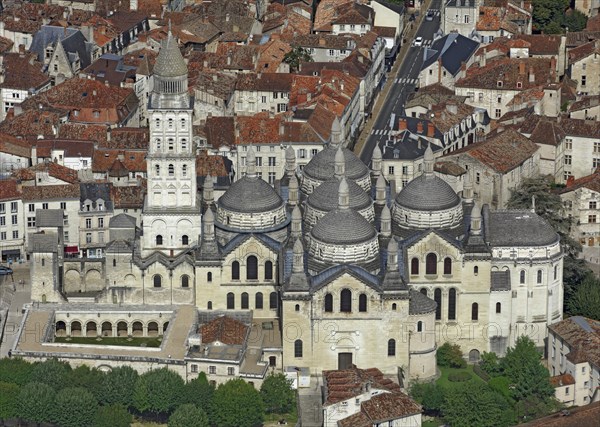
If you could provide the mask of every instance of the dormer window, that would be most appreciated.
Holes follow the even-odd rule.
[[[78,117],[79,115],[79,110],[74,110],[73,113],[74,117]]]
[[[522,88],[522,82],[517,82],[517,88],[520,89]]]
[[[501,81],[497,81],[497,87],[500,88],[503,86],[503,82]]]
[[[94,110],[93,113],[93,117],[95,118],[99,118],[100,116],[100,111],[98,110]]]

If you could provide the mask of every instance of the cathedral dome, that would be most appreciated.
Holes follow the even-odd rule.
[[[375,238],[377,234],[375,229],[366,219],[356,212],[349,209],[337,210],[330,212],[318,221],[311,231],[312,238],[324,243],[339,245],[352,245],[367,242]]]
[[[153,70],[153,74],[162,77],[172,77],[187,76],[188,69],[177,43],[171,32],[169,31],[168,35],[164,42],[163,42],[155,63]]]

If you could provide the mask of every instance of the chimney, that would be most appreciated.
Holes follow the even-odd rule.
[[[422,134],[424,130],[423,122],[419,121],[417,124],[417,133]]]
[[[520,63],[519,61],[519,74],[521,75],[525,75],[525,64],[522,60]]]
[[[213,74],[213,81],[216,82],[218,81],[218,76],[215,74]]]
[[[208,62],[209,61],[205,60],[203,62],[203,68],[208,68]]]
[[[227,65],[231,65],[231,56],[229,53],[227,56]]]
[[[225,16],[225,21],[228,22],[230,21],[230,15],[228,12]]]
[[[279,126],[279,135],[282,136],[285,134],[285,127],[283,122],[281,122]]]
[[[97,91],[94,89],[92,93],[94,97],[95,96],[97,95]]]
[[[530,83],[534,83],[535,81],[535,76],[533,67],[530,67],[529,70],[529,81]]]
[[[554,56],[551,57],[550,65],[551,71],[556,71],[556,63],[557,65],[556,57]]]
[[[446,110],[450,113],[454,115],[456,115],[458,112],[457,105],[453,104],[446,104]]]
[[[487,47],[484,47],[483,50],[480,60],[480,67],[485,67],[486,65]]]
[[[435,133],[435,128],[433,124],[434,123],[428,122],[427,132],[427,136],[429,137],[433,137]]]
[[[326,40],[323,38],[319,38],[319,45],[321,46],[325,46],[326,44]]]
[[[407,129],[407,123],[405,119],[401,118],[400,117],[398,124],[398,129],[402,131]]]

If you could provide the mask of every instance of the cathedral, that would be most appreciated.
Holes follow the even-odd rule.
[[[249,148],[246,159],[247,172],[215,201],[212,180],[208,176],[202,189],[197,191],[192,127],[193,101],[187,91],[187,66],[171,34],[161,48],[154,70],[154,87],[149,100],[150,140],[147,159],[148,183],[141,224],[125,213],[110,220],[110,238],[104,259],[58,259],[54,266],[32,257],[32,298],[49,302],[65,302],[60,287],[84,278],[85,264],[94,262],[103,277],[95,304],[164,306],[193,305],[200,312],[251,312],[254,319],[276,319],[281,333],[283,367],[306,367],[313,373],[352,366],[375,366],[387,375],[401,375],[407,378],[430,378],[436,374],[436,349],[446,341],[459,344],[465,356],[475,362],[484,350],[503,354],[519,335],[527,334],[542,348],[548,325],[563,318],[562,254],[557,233],[542,219],[530,210],[491,211],[487,205],[479,206],[469,182],[460,196],[434,172],[434,158],[430,147],[425,153],[423,173],[395,195],[381,173],[381,152],[376,147],[371,170],[344,145],[339,122],[334,120],[328,144],[299,172],[296,167],[293,147],[286,151],[286,175],[273,188],[257,174],[255,153]]]

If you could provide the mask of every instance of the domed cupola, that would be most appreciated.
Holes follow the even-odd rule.
[[[270,185],[259,177],[256,172],[256,157],[254,151],[250,146],[247,155],[247,172],[245,176],[233,183],[227,191],[217,200],[217,221],[219,228],[240,232],[264,232],[279,228],[288,222],[284,201]]]
[[[304,195],[309,195],[321,184],[334,176],[335,172],[335,157],[338,149],[342,146],[341,135],[341,127],[338,119],[335,118],[332,125],[330,142],[323,150],[316,154],[302,170],[303,177],[302,181],[301,190]],[[355,182],[368,193],[371,187],[370,172],[367,166],[351,151],[342,147],[342,149],[345,165],[345,175],[347,179]]]
[[[338,147],[335,155],[334,164],[334,176],[321,184],[309,195],[307,200],[304,219],[306,224],[311,227],[327,213],[338,208],[338,199],[339,189],[342,181],[345,176],[345,160],[342,148]],[[349,196],[349,208],[357,212],[370,222],[374,221],[375,215],[372,201],[369,195],[355,182],[351,180],[345,180],[348,186]]]
[[[189,108],[188,83],[188,69],[184,59],[179,49],[177,41],[173,36],[169,27],[168,37],[163,41],[153,69],[153,89],[150,100],[150,106],[153,108]]]
[[[432,228],[452,228],[462,223],[463,213],[461,199],[449,184],[434,174],[434,166],[435,160],[430,145],[425,152],[423,161],[424,169],[423,174],[409,182],[400,192],[395,199],[393,210],[393,218],[396,225],[403,228],[427,229]]]
[[[338,208],[328,213],[315,224],[308,236],[309,269],[313,273],[317,273],[331,266],[348,263],[362,267],[376,275],[380,268],[379,247],[377,233],[373,225],[358,213],[349,208],[350,191],[346,178],[342,178],[339,185],[338,200]]]

